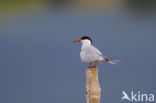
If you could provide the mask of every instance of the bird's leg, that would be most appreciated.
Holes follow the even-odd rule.
[[[92,68],[92,63],[90,61],[88,68],[88,69]]]

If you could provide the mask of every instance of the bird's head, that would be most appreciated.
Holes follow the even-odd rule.
[[[81,42],[83,44],[90,44],[91,46],[92,42],[92,39],[90,37],[86,36],[82,36],[79,40],[75,40],[74,42]]]

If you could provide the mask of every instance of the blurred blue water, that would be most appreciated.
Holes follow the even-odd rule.
[[[102,90],[101,101],[105,103],[113,103],[117,102],[119,103],[122,95],[120,91],[124,90],[130,92],[131,90],[142,91],[145,93],[152,93],[156,94],[156,86],[155,79],[156,67],[155,62],[156,54],[156,46],[155,48],[156,40],[156,12],[148,16],[146,15],[136,16],[121,10],[93,13],[91,12],[87,14],[84,12],[79,12],[75,13],[71,12],[51,12],[48,10],[34,14],[26,15],[25,16],[19,15],[10,20],[1,22],[0,27],[0,49],[1,47],[0,56],[0,102],[3,103],[58,103],[80,103],[85,102],[85,69],[87,64],[81,62],[79,55],[81,44],[73,44],[73,40],[79,39],[83,35],[87,35],[93,38],[93,45],[99,48],[104,55],[121,60],[121,63],[117,65],[113,65],[105,63],[98,65],[99,69],[99,77]]]

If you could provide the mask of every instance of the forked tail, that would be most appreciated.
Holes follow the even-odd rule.
[[[103,57],[105,61],[111,64],[116,64],[120,62],[119,60],[113,60],[112,58],[104,57],[106,56]]]

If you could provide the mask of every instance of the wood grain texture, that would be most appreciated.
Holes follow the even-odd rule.
[[[88,69],[87,67],[86,72],[86,99],[87,103],[100,103],[101,89],[99,84],[98,75],[98,68],[94,68]]]

